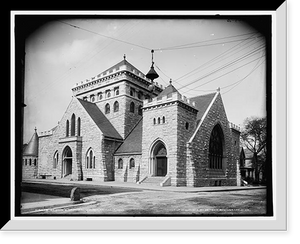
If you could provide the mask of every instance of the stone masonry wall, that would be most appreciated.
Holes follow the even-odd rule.
[[[102,136],[101,132],[76,98],[73,98],[69,105],[59,124],[51,136],[39,137],[39,157],[38,174],[50,174],[58,178],[62,178],[62,157],[64,149],[69,146],[72,152],[73,159],[72,160],[72,178],[75,180],[85,180],[87,177],[103,181],[107,178],[103,157],[102,148]],[[74,112],[76,119],[75,127],[76,129],[75,136],[66,138],[66,121],[69,120],[71,130],[71,117]],[[92,149],[95,157],[95,169],[90,169],[86,167],[86,155],[90,148]],[[59,161],[56,168],[53,167],[53,157],[56,151],[59,153]],[[77,119],[79,116],[81,120],[81,132],[79,137],[77,134]]]
[[[23,156],[22,174],[22,179],[33,179],[37,177],[38,167],[38,158],[33,156]]]
[[[165,144],[167,152],[167,158],[168,162],[167,171],[167,175],[171,177],[171,185],[176,184],[177,158],[177,135],[178,107],[175,101],[174,103],[164,104],[159,106],[155,108],[150,108],[143,111],[143,128],[142,151],[141,176],[142,179],[146,176],[151,174],[149,171],[150,165],[152,162],[150,156],[153,145],[158,141],[161,141]],[[165,123],[158,124],[158,117],[162,121],[163,116],[165,119]],[[156,124],[153,123],[154,117],[156,120]]]
[[[198,131],[193,141],[189,146],[190,150],[188,153],[188,180],[187,185],[192,186],[202,186],[227,185],[236,185],[236,163],[233,157],[232,148],[232,137],[223,103],[220,94],[219,94],[207,115],[203,122],[201,127]],[[223,160],[222,169],[213,169],[209,168],[209,143],[211,132],[216,124],[220,124],[224,135]]]
[[[176,186],[186,186],[187,182],[186,167],[187,163],[186,158],[187,160],[187,143],[190,138],[195,130],[196,126],[196,121],[197,115],[195,110],[191,111],[191,110],[186,108],[186,107],[179,106],[178,109],[178,114],[177,137],[177,167]]]
[[[141,167],[142,155],[119,155],[114,157],[115,167],[115,181],[122,182],[131,182],[135,183],[140,180],[141,180],[140,173]],[[123,161],[123,167],[122,169],[118,169],[118,160],[121,158]],[[135,160],[135,167],[131,168],[130,167],[129,163],[132,158]]]

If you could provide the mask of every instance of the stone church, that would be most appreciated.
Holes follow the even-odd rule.
[[[238,185],[239,141],[240,133],[238,127],[228,121],[219,89],[213,93],[187,98],[181,94],[171,82],[168,86],[164,88],[146,77],[143,73],[127,61],[125,57],[122,61],[94,77],[78,83],[72,88],[73,96],[65,112],[57,126],[48,131],[37,133],[36,130],[23,152],[22,178],[43,178],[58,179],[65,178],[72,180],[134,182],[140,184],[156,184],[162,186],[205,186]]]

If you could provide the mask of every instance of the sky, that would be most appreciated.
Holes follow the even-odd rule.
[[[172,83],[184,97],[191,97],[214,92],[220,87],[223,101],[229,122],[241,126],[246,118],[253,116],[261,117],[266,115],[265,97],[266,75],[265,41],[263,35],[247,23],[237,19],[160,19],[124,19],[102,18],[98,19],[59,19],[47,23],[39,28],[27,38],[25,46],[25,102],[26,106],[24,110],[24,143],[29,141],[36,127],[38,132],[49,130],[56,126],[61,119],[72,98],[71,88],[77,83],[90,78],[98,74],[121,61],[126,53],[126,60],[145,74],[149,71],[151,64],[151,50],[154,50],[155,71],[161,76],[155,81],[166,87],[172,78]]]

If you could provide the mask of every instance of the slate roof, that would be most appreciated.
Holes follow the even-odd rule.
[[[36,130],[35,133],[33,135],[31,139],[24,149],[23,154],[25,156],[36,156],[37,158],[38,154],[38,143],[39,139]]]
[[[105,137],[108,137],[118,139],[123,139],[117,131],[106,117],[101,111],[96,104],[77,98],[78,100],[89,115],[90,116],[101,131]]]
[[[176,92],[180,94],[176,88],[171,84],[170,84],[159,94],[158,94],[157,98],[160,98],[169,94]]]
[[[211,94],[207,94],[194,97],[190,98],[190,102],[195,102],[195,106],[198,110],[197,116],[197,120],[201,120],[204,114],[214,97],[216,93],[209,93]]]
[[[142,152],[142,134],[143,128],[142,117],[140,120],[129,134],[125,139],[123,143],[117,150],[115,154],[115,155],[122,154],[141,154]]]
[[[109,68],[99,74],[102,74],[106,75],[112,72],[113,72],[114,69],[117,69],[121,66],[126,65],[126,66],[136,70],[141,73],[145,76],[145,74],[139,70],[130,63],[125,59],[123,59],[123,60]]]

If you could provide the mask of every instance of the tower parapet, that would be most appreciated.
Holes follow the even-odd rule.
[[[116,82],[120,81],[124,79],[134,82],[139,81],[140,85],[147,89],[151,83],[152,84],[150,79],[146,78],[146,75],[145,75],[124,59],[120,62],[112,67],[97,75],[77,83],[75,85],[72,89],[73,93],[75,96],[91,90],[93,90],[103,86],[109,85]],[[154,83],[156,89],[158,93],[162,91],[163,87],[157,83]]]
[[[192,108],[193,109],[197,110],[195,102],[189,101],[191,100],[177,92],[174,92],[160,97],[155,97],[151,99],[147,99],[143,101],[143,109],[149,108],[155,106],[162,105],[160,104],[175,102],[179,102],[188,106]]]

